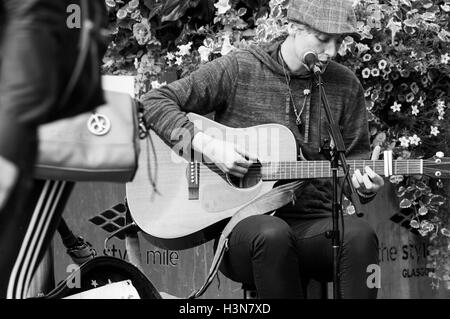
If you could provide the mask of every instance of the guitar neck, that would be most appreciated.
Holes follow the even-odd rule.
[[[263,163],[261,171],[263,180],[303,179],[322,178],[327,178],[332,177],[332,171],[330,162],[326,161],[298,161],[294,162],[271,162]],[[392,162],[392,173],[387,175],[414,175],[423,173],[423,169],[422,160],[397,160]],[[364,167],[368,166],[378,174],[381,176],[385,176],[387,162],[381,160],[348,160],[347,163],[349,165],[351,174],[358,169],[364,174]],[[339,167],[338,176],[344,176],[342,168]]]

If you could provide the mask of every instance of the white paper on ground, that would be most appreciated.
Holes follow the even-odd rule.
[[[138,292],[132,284],[130,280],[123,280],[125,281],[111,283],[97,288],[92,289],[73,295],[63,298],[64,299],[140,299]]]

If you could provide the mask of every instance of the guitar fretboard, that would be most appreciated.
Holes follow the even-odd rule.
[[[294,162],[288,161],[282,162],[272,162],[262,163],[261,171],[263,180],[297,179],[320,178],[327,178],[332,177],[332,170],[329,161],[300,161]],[[423,169],[422,160],[397,160],[392,162],[392,175],[407,175],[422,174]],[[347,163],[350,167],[350,174],[351,174],[358,169],[364,174],[364,167],[367,166],[371,167],[375,172],[381,176],[385,175],[385,161],[381,160],[348,160]],[[343,171],[340,167],[338,174],[338,176],[343,176]]]

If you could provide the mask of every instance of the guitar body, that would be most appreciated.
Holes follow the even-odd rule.
[[[217,236],[227,221],[236,211],[256,198],[272,189],[275,181],[263,181],[258,178],[258,166],[249,168],[254,174],[245,180],[234,179],[222,173],[212,163],[190,162],[178,155],[180,147],[173,150],[162,141],[154,132],[150,131],[150,139],[141,140],[141,149],[138,170],[133,181],[125,185],[128,204],[132,218],[150,241],[160,247],[174,250],[185,249],[199,245]],[[295,139],[291,131],[286,127],[276,124],[261,125],[247,128],[230,128],[191,112],[188,117],[201,130],[214,137],[231,141],[241,148],[256,155],[261,162],[297,161],[297,149]]]

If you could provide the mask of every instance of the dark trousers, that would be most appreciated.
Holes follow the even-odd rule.
[[[230,236],[229,243],[229,249],[225,254],[220,269],[226,276],[235,281],[255,285],[260,298],[305,298],[305,288],[310,278],[321,281],[332,281],[333,276],[332,251],[330,239],[325,236],[326,232],[332,229],[332,218],[301,219],[290,225],[279,217],[268,215],[257,215],[245,219],[238,223]],[[345,217],[345,231],[340,262],[340,292],[342,298],[377,298],[377,288],[369,288],[366,283],[368,276],[367,267],[372,264],[378,264],[378,239],[373,229],[363,220],[353,216]]]

